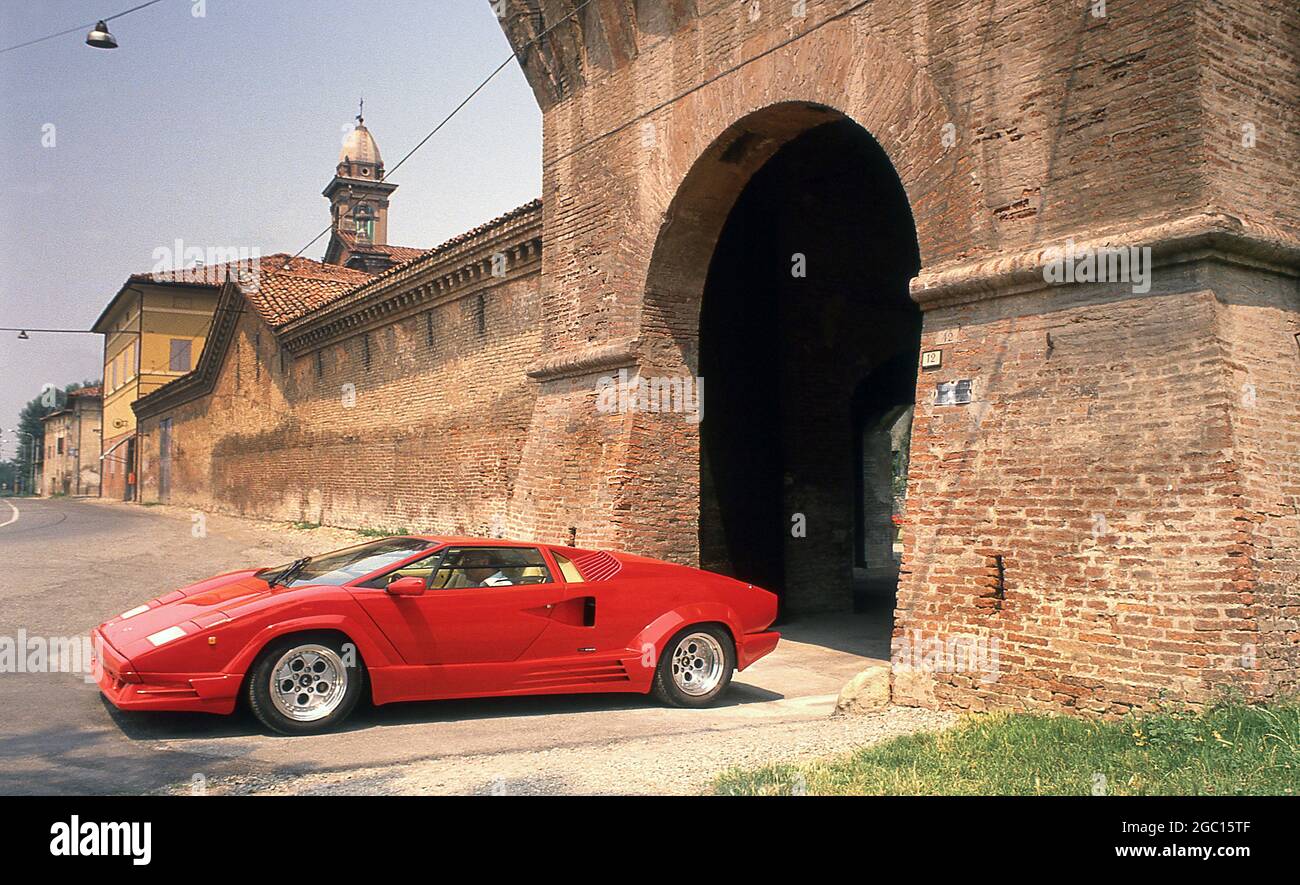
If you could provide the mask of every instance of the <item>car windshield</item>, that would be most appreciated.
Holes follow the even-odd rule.
[[[292,576],[283,586],[294,587],[311,584],[341,585],[398,562],[416,553],[437,546],[437,542],[421,538],[395,537],[371,542],[313,557]],[[290,563],[260,573],[265,577],[273,578],[294,564]]]

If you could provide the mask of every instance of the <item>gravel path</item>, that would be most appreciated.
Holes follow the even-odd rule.
[[[688,795],[708,793],[714,777],[728,767],[799,761],[819,756],[842,753],[910,732],[945,729],[956,721],[956,714],[905,707],[892,707],[878,714],[761,724],[746,724],[686,734],[606,741],[589,741],[550,749],[438,757],[389,766],[314,773],[220,779],[207,784],[208,794],[549,795],[553,794]]]

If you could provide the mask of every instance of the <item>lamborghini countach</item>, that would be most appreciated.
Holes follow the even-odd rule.
[[[173,591],[115,616],[91,631],[98,684],[109,702],[126,711],[201,711],[229,715],[243,702],[266,727],[283,734],[313,734],[339,725],[363,698],[376,705],[415,700],[572,693],[625,692],[652,694],[669,705],[700,708],[718,699],[734,675],[774,649],[780,634],[769,629],[777,614],[777,596],[750,584],[690,567],[626,554],[551,545],[465,537],[397,536],[273,567],[233,571]]]

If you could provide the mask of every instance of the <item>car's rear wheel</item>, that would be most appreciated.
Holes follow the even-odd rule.
[[[300,634],[272,642],[259,656],[250,675],[247,692],[250,709],[259,720],[270,729],[289,735],[311,734],[329,730],[345,719],[358,703],[364,687],[365,672],[354,647],[331,635]]]
[[[725,629],[712,625],[686,627],[678,632],[666,645],[659,661],[653,686],[654,693],[663,701],[676,706],[691,707],[707,706],[723,693],[731,681],[735,666],[735,651],[732,639]]]

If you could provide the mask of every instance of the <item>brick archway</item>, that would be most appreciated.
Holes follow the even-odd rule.
[[[695,387],[705,420],[701,425],[676,412],[635,411],[626,467],[636,493],[622,510],[630,520],[656,516],[633,536],[665,538],[672,546],[661,553],[776,590],[792,611],[843,610],[857,606],[892,610],[898,565],[890,553],[890,509],[901,504],[889,480],[864,488],[867,459],[860,445],[865,421],[853,404],[864,384],[888,393],[890,411],[908,415],[914,394],[921,322],[907,285],[920,266],[916,229],[902,182],[879,142],[848,116],[821,104],[786,102],[757,111],[727,128],[686,176],[657,240],[644,298],[638,367],[640,384]],[[791,518],[811,521],[813,528],[793,541],[784,527]],[[863,559],[868,533],[872,535],[872,570]]]
[[[599,414],[592,386],[622,368],[645,375],[679,376],[689,372],[696,356],[690,345],[709,261],[731,207],[750,179],[783,145],[827,121],[850,120],[868,133],[887,154],[914,213],[922,266],[984,252],[989,236],[969,146],[948,136],[958,114],[944,103],[929,77],[858,19],[834,20],[601,133],[570,124],[548,130],[544,182],[545,204],[543,277],[547,354],[529,373],[541,385],[511,506],[510,527],[519,534],[603,544],[688,563],[698,562],[698,439],[694,428],[643,414]],[[554,194],[582,194],[582,200],[558,198]]]
[[[698,319],[710,261],[732,207],[752,178],[786,144],[815,128],[837,120],[850,120],[868,133],[886,154],[911,206],[922,267],[982,251],[988,239],[973,162],[951,128],[953,115],[927,76],[885,42],[860,30],[852,20],[832,23],[680,99],[651,119],[672,147],[653,154],[646,191],[659,199],[671,194],[659,215],[654,247],[645,270],[645,286],[636,338],[638,367],[642,376],[693,376],[698,366]],[[700,440],[692,427],[651,414],[635,414],[627,441],[624,483],[613,494],[620,537],[655,540],[654,553],[697,564]]]
[[[867,131],[886,152],[906,192],[916,220],[922,265],[927,268],[956,259],[967,259],[993,248],[991,218],[984,205],[970,141],[958,137],[958,109],[946,105],[932,79],[886,40],[865,30],[865,23],[850,18],[831,23],[677,99],[642,122],[664,131],[669,148],[654,152],[644,178],[649,178],[646,196],[660,203],[655,255],[648,270],[647,285],[653,285],[654,265],[664,257],[661,247],[683,217],[690,219],[702,248],[715,239],[728,210],[753,172],[785,142],[811,127],[839,116],[853,121]]]

